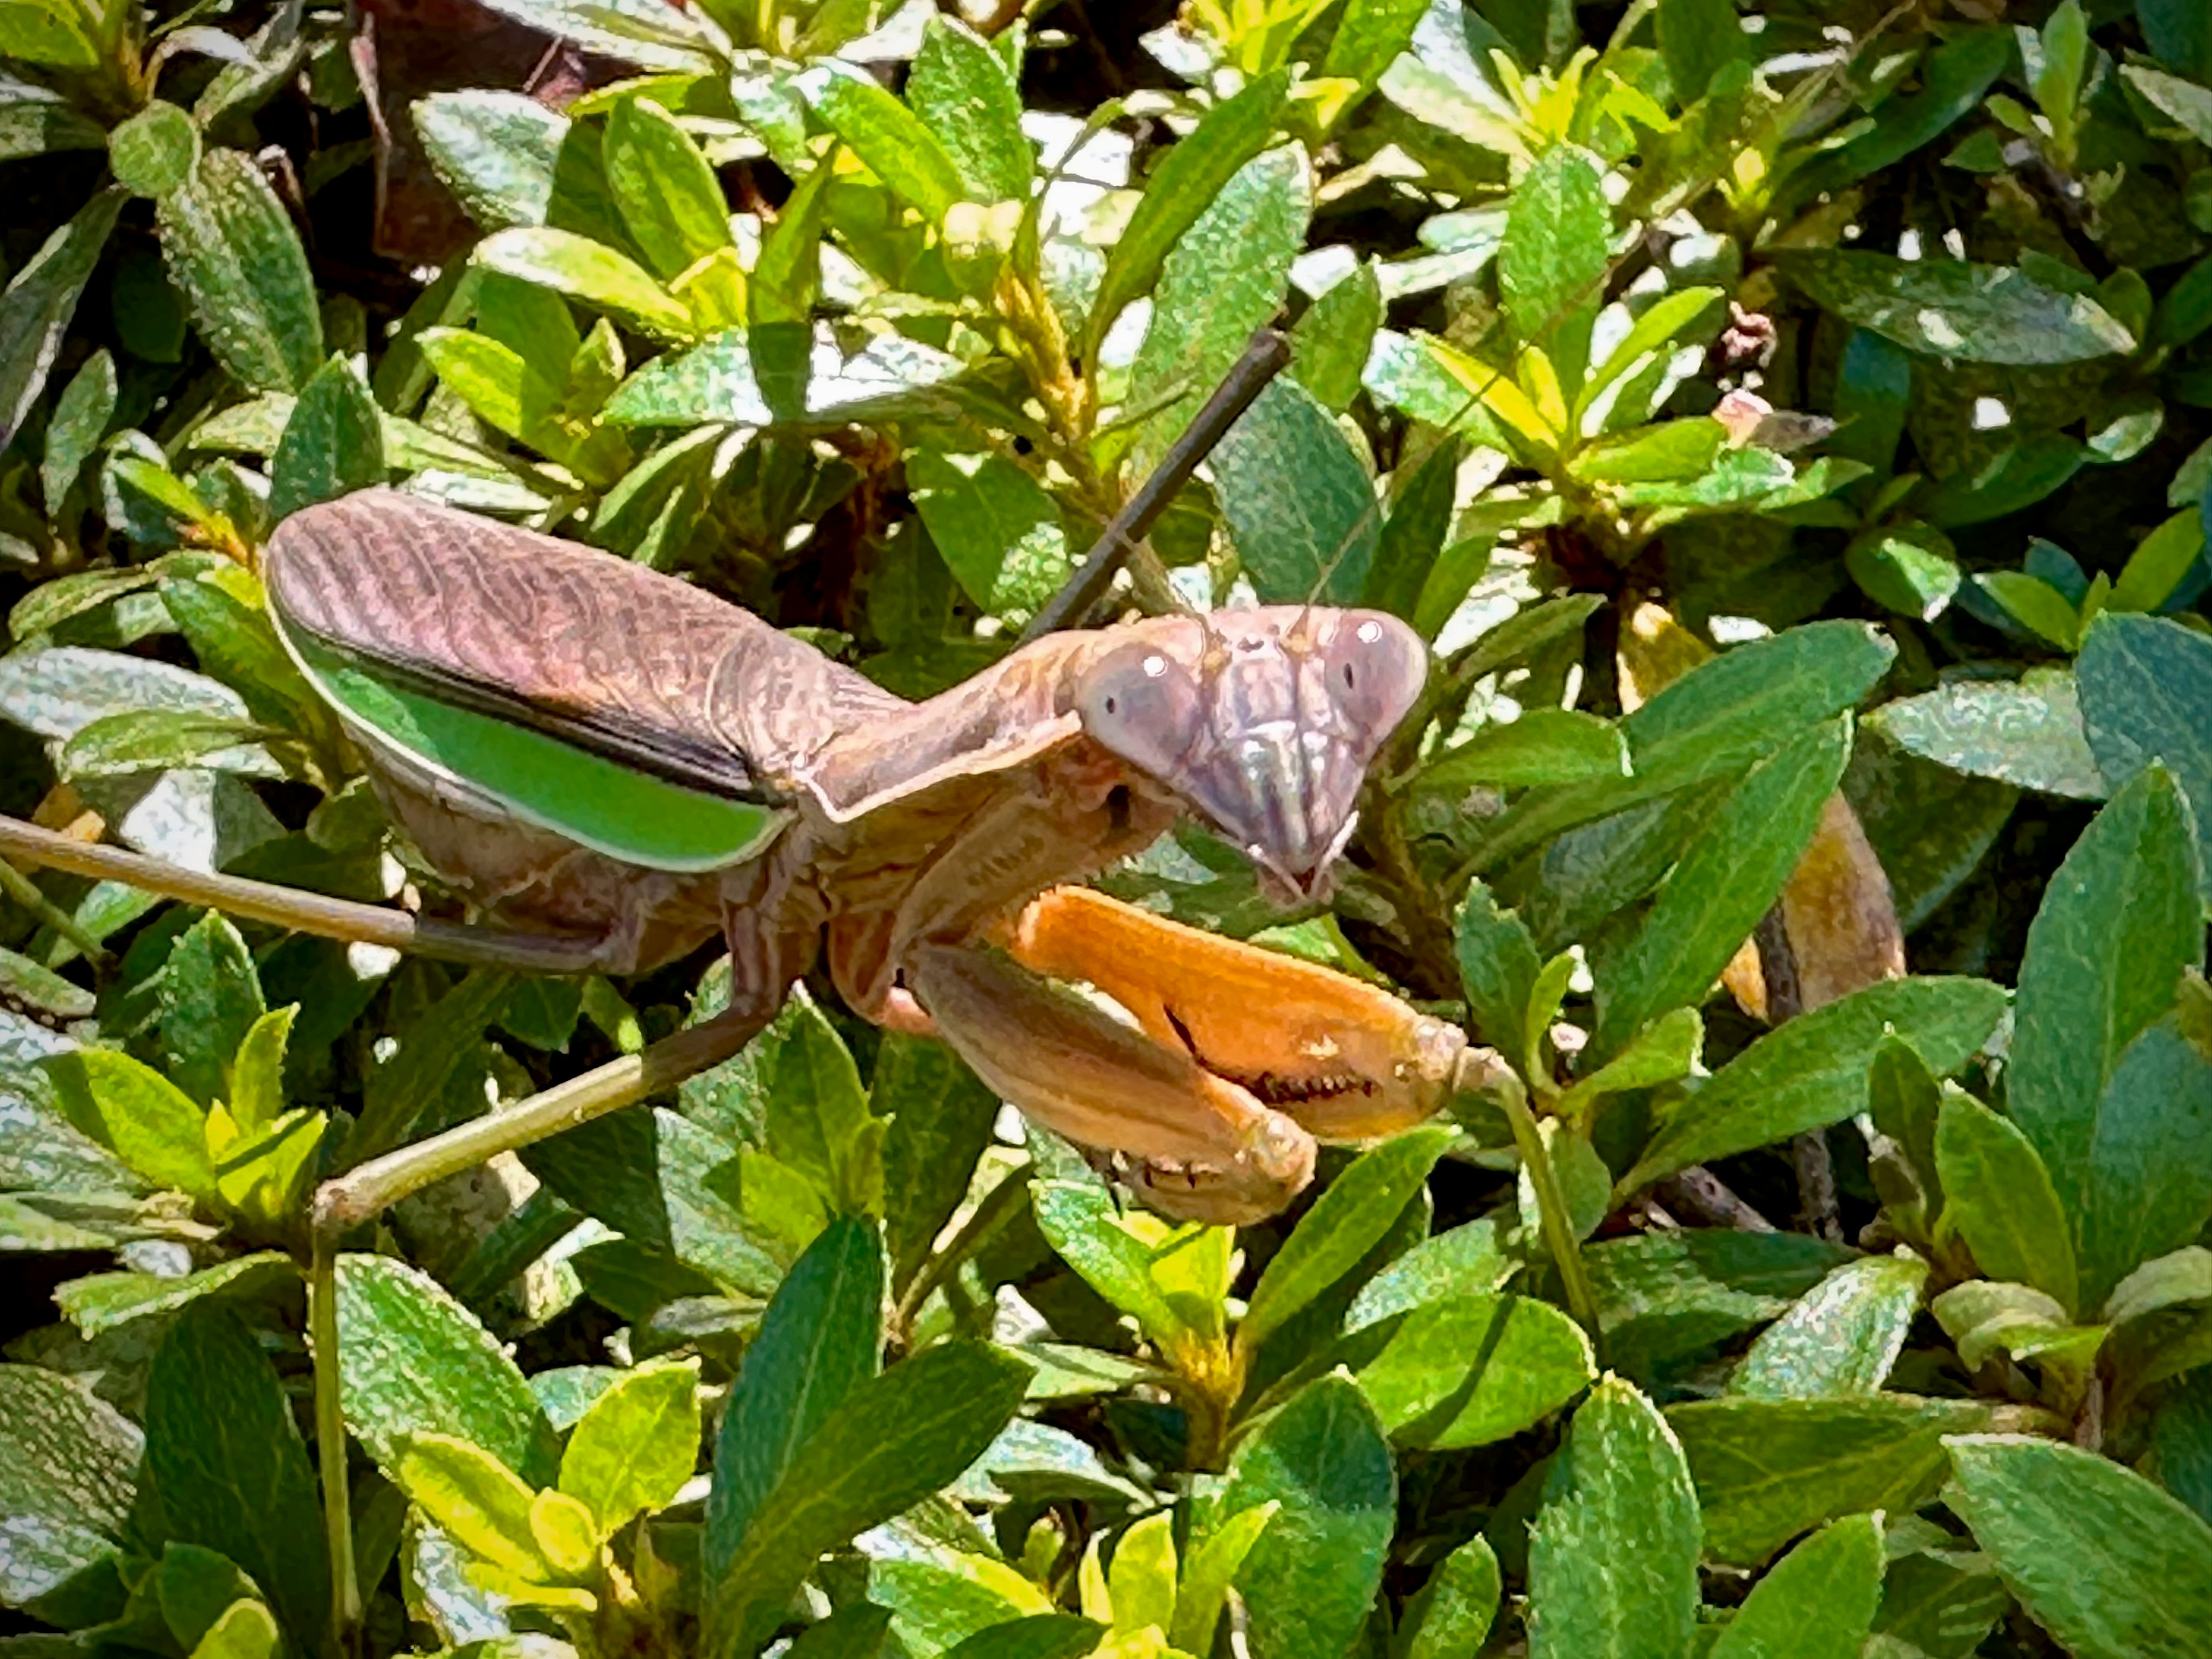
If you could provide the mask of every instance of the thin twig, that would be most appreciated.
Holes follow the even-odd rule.
[[[334,1238],[318,1237],[313,1243],[308,1290],[317,1446],[331,1580],[331,1635],[339,1655],[356,1653],[363,1611],[354,1551],[347,1470],[347,1438],[343,1411],[339,1364]]]
[[[1282,335],[1266,328],[1255,333],[1244,353],[1151,475],[1108,524],[1084,563],[1021,634],[1022,643],[1079,623],[1106,592],[1116,571],[1234,422],[1289,361],[1291,349]]]
[[[1654,1190],[1663,1200],[1685,1217],[1705,1224],[1751,1232],[1771,1233],[1779,1231],[1764,1215],[1704,1166],[1692,1166],[1657,1183]]]

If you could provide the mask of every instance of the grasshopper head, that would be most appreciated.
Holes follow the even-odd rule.
[[[1385,612],[1282,606],[1145,623],[1086,671],[1077,687],[1076,707],[1088,735],[1167,788],[1254,860],[1270,898],[1289,905],[1324,896],[1333,866],[1356,825],[1358,795],[1369,765],[1418,697],[1426,672],[1426,647],[1409,627]]]

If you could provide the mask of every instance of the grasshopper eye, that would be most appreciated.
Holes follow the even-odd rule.
[[[1382,612],[1345,612],[1324,648],[1327,666],[1325,678],[1332,700],[1352,728],[1378,744],[1404,719],[1418,698],[1427,672],[1427,651],[1418,635],[1401,621]]]
[[[1169,777],[1198,738],[1203,712],[1199,687],[1183,667],[1158,649],[1140,645],[1108,655],[1087,673],[1078,689],[1077,712],[1086,732],[1103,744],[1154,777]]]

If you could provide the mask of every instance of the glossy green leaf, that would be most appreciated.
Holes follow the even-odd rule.
[[[1310,1382],[1237,1448],[1216,1513],[1224,1521],[1267,1503],[1280,1506],[1253,1546],[1235,1583],[1245,1600],[1255,1650],[1289,1659],[1339,1659],[1364,1627],[1374,1601],[1395,1521],[1397,1484],[1389,1449],[1371,1408],[1352,1380],[1338,1374]]]
[[[641,94],[617,101],[608,115],[603,154],[608,182],[628,230],[655,276],[667,282],[721,249],[732,247],[728,210],[719,183],[698,147],[665,109]]]
[[[1926,1263],[1906,1255],[1865,1258],[1838,1269],[1756,1339],[1729,1380],[1731,1394],[1765,1399],[1808,1399],[1874,1395],[1879,1391],[1902,1349],[1919,1306],[1929,1270]]]
[[[1728,64],[1749,61],[1750,47],[1731,0],[1661,0],[1656,16],[1656,36],[1676,97],[1686,107],[1702,97],[1717,70]]]
[[[1611,223],[1599,167],[1591,156],[1576,146],[1559,143],[1546,151],[1518,181],[1509,206],[1504,240],[1498,256],[1499,288],[1505,314],[1516,342],[1540,347],[1568,397],[1580,388],[1586,371],[1591,328],[1603,299],[1611,238]]]
[[[1393,1651],[1401,1659],[1450,1659],[1480,1650],[1498,1611],[1502,1591],[1500,1566],[1488,1541],[1479,1534],[1455,1549],[1438,1563],[1422,1588],[1407,1600]]]
[[[1907,751],[1965,774],[2001,781],[2024,788],[2080,799],[2101,799],[2107,792],[2107,781],[2087,738],[2074,676],[2059,670],[2030,670],[2019,680],[1960,680],[1929,692],[1887,703],[1868,716],[1867,726]]]
[[[1014,1355],[983,1344],[956,1340],[931,1348],[855,1388],[795,1453],[769,1501],[753,1518],[726,1574],[715,1581],[706,1612],[706,1650],[719,1659],[755,1652],[782,1618],[787,1603],[821,1553],[907,1509],[953,1480],[979,1455],[1021,1403],[1030,1369]]]
[[[2212,642],[2180,624],[2160,618],[2107,615],[2093,623],[2076,665],[2083,728],[2100,772],[2115,786],[2126,782],[2155,758],[2164,765],[2188,796],[2196,836],[2202,896],[2212,902]]]
[[[1832,1522],[1796,1546],[1763,1576],[1711,1649],[1711,1659],[1859,1659],[1883,1595],[1884,1547],[1881,1517],[1862,1514]]]
[[[1547,1500],[1537,1515],[1528,1544],[1528,1630],[1530,1659],[1667,1659],[1688,1652],[1698,1602],[1699,1514],[1683,1450],[1667,1421],[1632,1385],[1609,1377],[1578,1410],[1547,1482]]]
[[[775,1054],[764,1128],[767,1149],[775,1158],[813,1181],[831,1206],[843,1214],[881,1214],[883,1189],[881,1148],[886,1126],[872,1115],[851,1053],[820,1009],[810,1001],[800,1006]]]
[[[827,74],[811,99],[816,114],[853,149],[897,197],[918,210],[930,222],[942,228],[952,206],[963,198],[965,185],[953,157],[920,118],[877,82],[857,74],[841,72]]]
[[[1000,1101],[945,1044],[890,1033],[879,1048],[871,1086],[870,1109],[876,1115],[891,1120],[884,1150],[885,1231],[893,1289],[902,1294],[933,1251],[936,1238],[965,1198],[979,1158],[991,1144]]]
[[[431,166],[480,227],[487,231],[545,224],[556,185],[556,167],[571,125],[566,118],[522,93],[472,88],[432,93],[414,101],[410,113]]]
[[[1803,200],[1821,191],[1837,191],[1908,156],[1981,107],[1984,94],[2013,60],[2012,31],[2002,27],[1965,27],[1929,51],[1917,76],[1920,87],[1911,94],[1893,94],[1879,106],[1867,128],[1829,155],[1813,157],[1792,180],[1792,194]]]
[[[1443,751],[1420,775],[1423,787],[1459,790],[1486,784],[1510,787],[1575,783],[1591,779],[1626,776],[1632,770],[1626,743],[1616,724],[1577,710],[1540,708],[1526,711],[1512,721],[1486,724],[1464,743]]]
[[[983,204],[1028,198],[1034,162],[1030,141],[1021,130],[1022,100],[1012,75],[989,44],[954,15],[939,12],[929,19],[906,83],[906,99],[952,161],[959,175],[965,199]]]
[[[47,428],[40,471],[42,495],[50,513],[58,514],[64,499],[103,437],[116,410],[118,382],[112,357],[104,347],[94,352],[58,395]],[[10,623],[18,637],[28,631],[17,618]]]
[[[884,1273],[881,1245],[872,1223],[846,1216],[833,1222],[795,1263],[772,1299],[722,1415],[715,1444],[714,1482],[708,1502],[704,1558],[711,1574],[720,1579],[739,1556],[757,1526],[767,1524],[784,1483],[830,1418],[878,1375]]]
[[[158,198],[183,185],[193,173],[201,154],[200,137],[190,115],[175,105],[156,99],[116,127],[109,136],[110,164],[118,181],[137,196]]]
[[[543,286],[656,338],[681,342],[690,339],[696,332],[689,310],[641,267],[622,252],[572,232],[550,228],[517,227],[498,232],[477,245],[471,258],[478,267]]]
[[[1942,532],[1924,524],[1909,522],[1873,529],[1853,539],[1846,551],[1846,565],[1861,590],[1893,612],[1929,622],[1942,613],[1963,580],[1952,543]]]
[[[1572,1321],[1549,1304],[1516,1296],[1470,1294],[1426,1304],[1407,1314],[1376,1354],[1356,1370],[1361,1387],[1395,1443],[1439,1450],[1492,1443],[1528,1429],[1570,1401],[1596,1377],[1589,1340]]]
[[[191,1650],[191,1659],[275,1659],[283,1650],[283,1639],[276,1620],[266,1607],[256,1600],[242,1599],[234,1603],[211,1625]]]
[[[1030,472],[1001,455],[956,455],[927,449],[914,455],[907,468],[917,508],[936,548],[968,596],[987,614],[1022,620],[1035,613],[1066,580],[1073,565],[1058,504]]]
[[[1327,409],[1340,414],[1347,409],[1361,390],[1362,377],[1384,313],[1384,300],[1373,262],[1362,262],[1314,300],[1291,332],[1291,373]]]
[[[532,1490],[509,1468],[480,1447],[449,1435],[425,1431],[408,1434],[400,1440],[390,1475],[432,1522],[473,1559],[526,1582],[546,1582],[555,1576],[532,1527]]]
[[[57,1085],[58,1101],[69,1122],[82,1134],[111,1152],[155,1186],[174,1188],[204,1201],[215,1196],[215,1174],[207,1147],[201,1107],[163,1076],[128,1055],[105,1049],[76,1048],[46,1061],[46,1070]]]
[[[597,1535],[603,1540],[641,1511],[650,1512],[666,1505],[690,1478],[697,1462],[701,1423],[696,1365],[671,1363],[628,1372],[600,1395],[572,1430],[560,1464],[559,1489],[586,1505],[597,1520]]]
[[[1185,1652],[1198,1653],[1209,1650],[1230,1590],[1255,1544],[1280,1511],[1280,1502],[1270,1500],[1236,1511],[1195,1543],[1182,1571],[1169,1639]]]
[[[1486,871],[1569,830],[1711,779],[1739,773],[1805,732],[1856,704],[1888,667],[1896,648],[1875,630],[1860,623],[1831,622],[1796,628],[1728,652],[1689,671],[1620,721],[1629,745],[1635,774],[1532,790],[1491,824],[1477,853],[1478,866]]]
[[[1704,1518],[1707,1553],[1730,1565],[1755,1565],[1805,1528],[1845,1516],[1878,1510],[1894,1514],[1908,1512],[1933,1497],[1945,1474],[1944,1436],[1973,1431],[1984,1425],[1990,1408],[1978,1402],[1883,1394],[1863,1398],[1815,1401],[1718,1400],[1674,1406],[1666,1414],[1688,1458]]]
[[[1945,1223],[1957,1232],[1986,1278],[2034,1285],[2071,1310],[2080,1299],[2072,1227],[2045,1162],[2019,1126],[1963,1093],[1953,1092],[1943,1099],[1935,1133],[1934,1158],[1943,1194]]]
[[[1777,1141],[1843,1120],[1864,1109],[1875,1043],[1887,1033],[1905,1042],[1937,1076],[1955,1070],[1987,1038],[2006,1005],[2003,990],[1986,981],[1961,977],[1929,976],[1877,984],[1796,1018],[1755,1042],[1668,1114],[1623,1186],[1631,1189],[1680,1169]]]
[[[197,330],[224,368],[244,386],[253,391],[300,392],[326,358],[313,276],[293,222],[256,165],[241,151],[217,147],[204,153],[190,179],[155,204],[168,276],[185,296]]]
[[[1094,345],[1127,303],[1149,289],[1170,252],[1228,181],[1271,141],[1289,88],[1288,71],[1278,69],[1263,76],[1210,112],[1192,133],[1171,149],[1145,185],[1142,199],[1111,252],[1087,321],[1089,336]]]
[[[272,522],[301,508],[385,482],[386,466],[381,416],[366,384],[348,359],[334,356],[311,376],[301,390],[271,462],[269,509]]]
[[[37,99],[0,104],[0,161],[28,159],[49,154],[99,149],[107,141],[105,129],[60,100]]]
[[[180,935],[169,952],[156,985],[156,1001],[170,1079],[204,1105],[230,1094],[229,1074],[236,1050],[266,1009],[254,963],[244,938],[227,917],[210,910]]]
[[[99,49],[86,28],[90,21],[82,9],[63,0],[5,0],[0,6],[0,55],[67,72],[94,70],[100,63]]]
[[[11,276],[0,297],[0,442],[11,442],[40,396],[83,290],[96,265],[126,198],[118,190],[99,192],[65,224],[57,229]]]
[[[1816,303],[1853,324],[1931,356],[2014,365],[2052,365],[2082,362],[2135,349],[2134,336],[2093,299],[2044,287],[2017,269],[1949,259],[1904,260],[1877,253],[1826,250],[1786,252],[1777,261],[1786,275]]]
[[[173,1312],[208,1295],[231,1295],[247,1299],[260,1298],[298,1280],[289,1257],[279,1251],[262,1251],[242,1255],[174,1279],[142,1273],[125,1272],[89,1275],[58,1288],[54,1300],[84,1336],[91,1337],[138,1319]]]
[[[1296,382],[1279,379],[1270,383],[1224,436],[1211,461],[1220,510],[1243,568],[1265,603],[1351,603],[1363,591],[1377,538],[1375,492],[1364,466],[1328,411]]]
[[[1112,1198],[1098,1185],[1042,1180],[1032,1186],[1032,1203],[1040,1231],[1063,1261],[1113,1306],[1132,1316],[1156,1340],[1171,1340],[1185,1325],[1152,1279],[1150,1251],[1131,1233],[1118,1224]]]
[[[530,1482],[550,1482],[557,1470],[558,1451],[550,1425],[515,1364],[477,1321],[428,1275],[389,1257],[347,1253],[337,1262],[339,1372],[348,1426],[381,1466],[392,1467],[404,1436],[420,1433],[444,1433],[481,1447]]]
[[[10,1547],[0,1554],[0,1601],[20,1608],[120,1553],[116,1540],[125,1535],[138,1486],[143,1441],[140,1430],[111,1406],[58,1372],[27,1364],[0,1364],[0,1505],[9,1518]]]
[[[1243,350],[1255,331],[1280,310],[1292,262],[1304,246],[1314,202],[1311,168],[1302,148],[1286,144],[1262,152],[1237,170],[1179,238],[1163,261],[1147,329],[1131,368],[1125,406],[1145,416],[1127,465],[1134,477],[1149,473]]]
[[[1698,1003],[1772,902],[1796,866],[1849,758],[1850,727],[1840,719],[1808,731],[1750,771],[1727,797],[1659,888],[1655,902],[1630,942],[1596,965],[1598,1016],[1592,1042],[1598,1056],[1610,1057],[1649,1021],[1675,1007]]]
[[[1972,1435],[1948,1442],[1954,1479],[1946,1496],[2024,1606],[2069,1651],[2087,1659],[2184,1659],[2201,1650],[2204,1631],[2212,1626],[2212,1527],[2140,1474],[2092,1452],[2027,1437]]]
[[[248,1328],[219,1303],[200,1301],[180,1312],[155,1355],[146,1384],[147,1466],[161,1493],[170,1537],[220,1552],[247,1572],[268,1595],[295,1644],[303,1651],[317,1646],[326,1626],[330,1603],[330,1572],[315,1477],[284,1389]]]

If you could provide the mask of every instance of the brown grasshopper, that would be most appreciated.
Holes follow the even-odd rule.
[[[516,1108],[365,1164],[323,1190],[318,1229],[346,1225],[430,1180],[635,1099],[724,1057],[765,1024],[819,955],[851,1007],[886,1027],[940,1036],[1024,1113],[1106,1158],[1157,1209],[1213,1223],[1253,1221],[1279,1211],[1311,1179],[1316,1140],[1365,1140],[1429,1117],[1479,1057],[1458,1029],[1340,974],[1185,927],[1077,886],[1193,814],[1249,854],[1268,892],[1289,902],[1322,896],[1352,829],[1366,769],[1421,690],[1426,648],[1390,615],[1306,606],[1166,617],[1037,638],[961,685],[914,704],[696,586],[608,555],[380,488],[287,519],[263,553],[262,574],[276,631],[360,746],[393,823],[490,927],[469,930],[222,878],[191,878],[128,854],[0,823],[0,852],[142,884],[313,932],[516,965],[632,973],[674,959],[721,932],[732,957],[732,1005],[720,1018]],[[1137,1030],[1048,981],[1087,981],[1134,1015]]]

